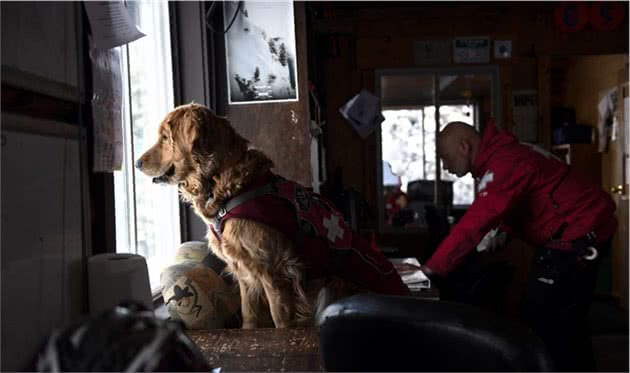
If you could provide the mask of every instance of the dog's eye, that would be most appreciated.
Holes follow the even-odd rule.
[[[168,136],[166,135],[162,135],[161,140],[164,142],[168,141]]]

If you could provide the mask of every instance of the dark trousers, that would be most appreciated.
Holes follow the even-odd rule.
[[[544,248],[537,249],[532,262],[525,289],[522,308],[523,319],[543,340],[555,364],[558,371],[594,371],[595,367],[588,318],[588,314],[596,284],[598,268],[602,257],[609,251],[610,241],[603,245],[598,245],[599,257],[589,261],[579,258],[576,253]]]

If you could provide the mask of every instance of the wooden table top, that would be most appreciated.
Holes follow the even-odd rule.
[[[248,371],[277,371],[282,372],[299,371],[303,372],[312,371],[324,371],[319,354],[319,337],[317,328],[269,329],[247,329],[188,330],[186,333],[201,351],[213,368],[221,368],[221,372]]]
[[[202,330],[187,330],[186,333],[198,347],[213,368],[221,368],[222,372],[240,372],[263,371],[295,372],[324,371],[319,352],[319,336],[317,327],[310,328],[299,328],[277,329],[273,328],[253,329],[224,329]],[[428,299],[439,300],[439,294],[436,288],[413,292],[413,296]]]

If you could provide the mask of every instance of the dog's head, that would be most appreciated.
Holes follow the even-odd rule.
[[[180,106],[166,115],[158,128],[158,141],[136,161],[136,167],[145,174],[152,177],[154,183],[178,184],[190,193],[195,193],[195,189],[218,174],[233,160],[238,160],[247,149],[247,141],[238,135],[226,119],[217,116],[206,107],[193,103],[186,105]]]

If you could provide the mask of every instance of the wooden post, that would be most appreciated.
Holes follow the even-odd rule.
[[[434,204],[437,206],[441,206],[441,190],[440,186],[441,172],[441,162],[438,153],[437,146],[437,142],[436,140],[435,153],[435,163],[436,167],[435,172],[434,195]],[[433,73],[433,98],[435,109],[435,135],[437,141],[437,136],[439,132],[440,126],[439,101],[439,77],[437,73]]]
[[[545,149],[549,150],[551,143],[551,134],[550,89],[550,70],[551,60],[550,56],[538,56],[537,61],[538,91],[538,141]]]

